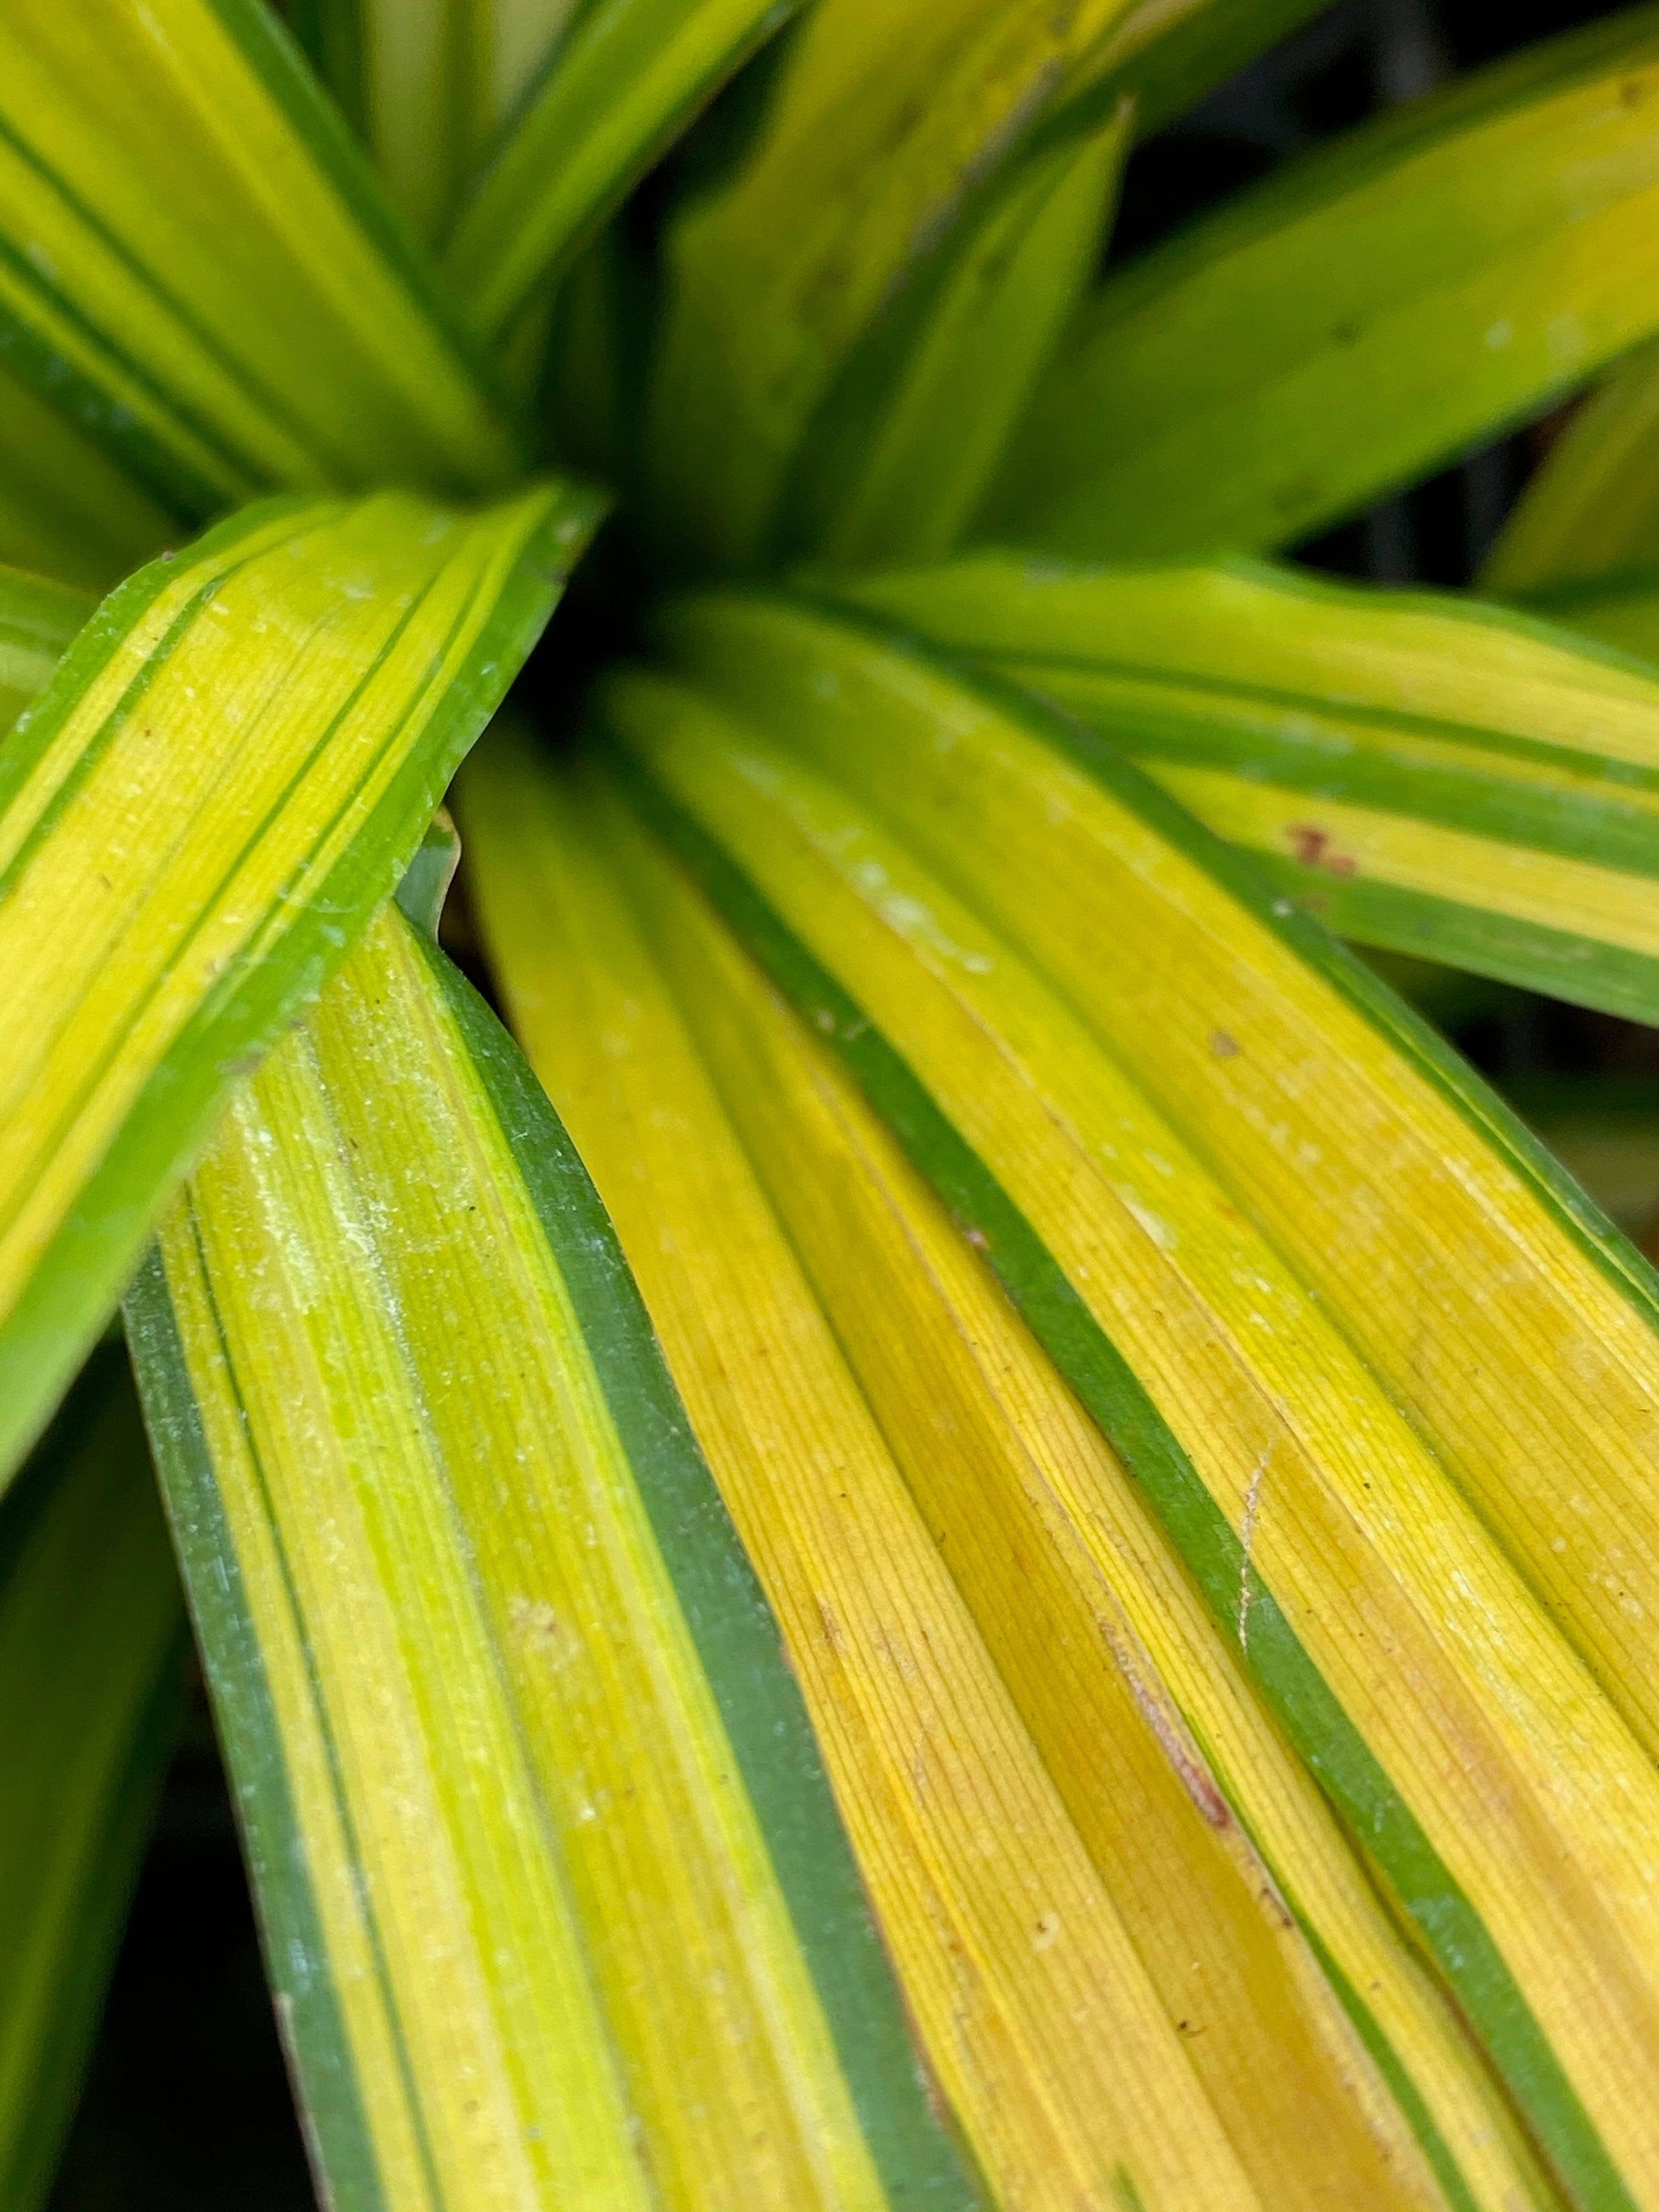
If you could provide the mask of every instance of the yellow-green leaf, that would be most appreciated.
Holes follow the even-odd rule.
[[[477,514],[454,514],[402,494],[346,503],[271,502],[248,511],[122,585],[81,634],[49,685],[0,749],[0,1474],[9,1473],[118,1297],[169,1191],[206,1135],[226,1091],[316,991],[412,855],[450,774],[517,672],[596,516],[592,495],[549,483]]]
[[[1579,410],[1551,448],[1508,518],[1482,574],[1484,586],[1497,592],[1518,592],[1593,579],[1653,563],[1659,556],[1659,497],[1655,489],[1656,458],[1659,458],[1659,349],[1648,345],[1620,367]]]
[[[1595,580],[1530,591],[1520,602],[1529,611],[1659,665],[1659,571],[1650,567],[1601,575]]]
[[[987,690],[869,626],[768,601],[713,599],[684,605],[665,628],[690,684],[617,678],[601,696],[639,802],[851,1071],[974,1241],[1138,1480],[1263,1697],[1449,1985],[1570,2200],[1583,2208],[1659,2203],[1659,1932],[1650,1843],[1659,1813],[1659,1516],[1650,1474],[1659,1442],[1659,1304],[1650,1273],[1469,1073],[1367,975],[1154,786],[1022,696]]]
[[[984,1273],[973,1250],[849,1084],[591,773],[561,777],[499,729],[462,780],[480,918],[515,1018],[599,1182],[712,1464],[774,1600],[922,2036],[1000,2203],[1050,2208],[1101,2203],[1492,2206],[1545,2202],[1456,2026],[1401,1948],[1323,1808],[1250,1698],[1127,1477]]]
[[[504,118],[514,111],[578,6],[578,0],[302,0],[289,10],[296,36],[371,151],[392,199],[423,238],[434,239],[445,228]]]
[[[1095,46],[1126,9],[1126,0],[1083,0],[1058,10],[1047,0],[819,0],[799,30],[754,147],[731,179],[694,202],[673,223],[668,246],[670,283],[652,392],[648,440],[653,525],[674,551],[727,565],[753,563],[767,544],[783,478],[810,421],[846,358],[958,211],[967,195],[1012,150],[1046,106],[1085,77]]]
[[[1659,12],[1649,6],[1508,61],[1301,160],[1110,280],[1080,317],[1043,382],[988,510],[995,535],[1066,552],[1114,559],[1274,546],[1313,532],[1567,389],[1659,325]]]
[[[604,1215],[571,1146],[500,1027],[442,957],[392,908],[379,917],[305,1024],[237,1097],[128,1302],[128,1324],[261,1899],[269,1959],[330,2203],[465,2212],[549,2206],[823,2209],[971,2203],[927,2098],[776,1632],[694,1444]]]
[[[1006,441],[1094,272],[1131,140],[1132,106],[1126,100],[1093,131],[1062,134],[1011,166],[926,258],[891,308],[854,349],[807,433],[785,495],[777,532],[783,548],[855,566],[945,553],[964,532],[1001,457]]]
[[[0,1506],[0,2198],[10,2212],[33,2212],[46,2198],[76,2096],[177,1723],[185,1642],[183,1608],[123,1352],[108,1346],[95,1357],[22,1480]]]
[[[134,484],[115,460],[31,388],[0,369],[0,561],[101,592],[169,541],[178,528],[170,510]]]
[[[42,690],[72,640],[94,611],[94,601],[72,588],[13,569],[0,568],[0,736],[8,732],[18,715]]]
[[[1442,962],[1643,1021],[1659,1018],[1659,672],[1520,616],[1450,597],[1360,592],[1255,563],[1118,570],[990,554],[834,588],[974,659],[1095,731],[1112,753],[1131,757],[1211,828],[1254,854],[1279,887],[1344,937]],[[1554,612],[1580,621],[1571,593]]]
[[[533,94],[468,199],[445,249],[444,270],[485,330],[496,337],[505,334],[539,287],[557,276],[677,129],[758,41],[787,19],[793,0],[593,0],[580,11]]]
[[[458,319],[270,9],[257,0],[172,0],[165,10],[124,0],[62,7],[51,0],[13,0],[0,20],[0,340],[9,372],[92,438],[175,523],[191,525],[264,489],[332,490],[392,481],[453,495],[495,489],[513,472],[516,444],[487,393]]]

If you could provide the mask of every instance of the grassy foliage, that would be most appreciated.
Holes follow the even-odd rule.
[[[1312,12],[1301,0],[429,0],[15,1],[0,23],[0,2159],[8,2212],[46,2206],[179,1706],[180,1581],[230,1784],[316,2194],[334,2212],[1659,2211],[1659,1279],[1506,1103],[1349,944],[1379,949],[1425,1007],[1505,1008],[1518,988],[1646,1024],[1659,1012],[1658,14],[1640,7],[1462,75],[1293,159],[1136,259],[1108,258],[1119,202],[1145,221],[1135,149]],[[1483,597],[1317,580],[1288,553],[1606,374],[1492,548]],[[1595,1091],[1537,1105],[1630,1226],[1649,1156]]]

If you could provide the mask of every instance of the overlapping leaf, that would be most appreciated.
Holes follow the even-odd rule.
[[[730,180],[693,203],[674,223],[669,247],[670,280],[651,404],[649,441],[653,528],[680,556],[748,565],[766,555],[784,473],[839,368],[968,198],[1017,146],[1045,107],[1090,79],[1095,49],[1127,9],[1123,0],[1087,0],[1058,11],[1044,0],[954,0],[945,8],[921,0],[822,0],[799,27],[753,148]]]
[[[1524,1120],[1606,1213],[1652,1258],[1659,1222],[1659,1086],[1644,1077],[1533,1074],[1510,1079],[1505,1091]]]
[[[982,1272],[975,1255],[843,1075],[824,1060],[693,892],[592,776],[560,779],[499,732],[463,779],[484,927],[516,1019],[597,1174],[715,1471],[776,1605],[892,1949],[935,2065],[1002,2203],[1132,2203],[1502,2204],[1544,2201],[1453,2020],[1421,1982],[1321,1806],[1239,1680],[1125,1474]]]
[[[788,18],[793,0],[593,0],[579,15],[542,81],[468,200],[446,248],[445,270],[487,331],[503,335],[540,285],[562,273],[574,250],[584,242],[676,130],[758,40]]]
[[[1510,515],[1485,568],[1484,583],[1493,592],[1516,592],[1582,581],[1652,564],[1659,554],[1659,500],[1655,492],[1655,456],[1659,453],[1659,350],[1649,346],[1619,368],[1568,422]]]
[[[1318,11],[1321,0],[1141,0],[1118,18],[1093,57],[1093,82],[1079,97],[1079,104],[1102,112],[1121,98],[1133,100],[1138,131],[1144,135],[1160,129]]]
[[[1479,435],[1540,405],[1652,331],[1659,317],[1659,146],[1651,119],[1659,89],[1659,13],[1644,7],[1473,76],[1289,167],[1109,282],[1063,346],[1012,448],[990,512],[995,535],[1091,557],[1125,558],[1281,545],[1355,511],[1386,488],[1430,471]]]
[[[175,0],[164,11],[112,0],[66,9],[49,0],[16,0],[0,22],[0,334],[7,371],[106,453],[178,530],[267,489],[321,490],[412,481],[434,491],[472,494],[497,488],[515,465],[516,445],[484,390],[459,319],[374,187],[373,177],[269,10],[256,0]],[[126,514],[112,516],[104,583],[121,561],[157,550],[154,538],[134,547],[131,494]],[[0,428],[0,448],[31,472],[27,417]],[[5,558],[40,557],[32,546],[0,541]]]
[[[858,626],[772,603],[694,602],[667,629],[690,684],[618,678],[602,699],[636,800],[888,1121],[1135,1477],[1248,1674],[1452,1990],[1570,2200],[1584,2207],[1651,2203],[1659,2165],[1650,2054],[1659,2019],[1659,1923],[1650,1884],[1659,1600],[1650,1465],[1659,1442],[1659,1340],[1652,1278],[1469,1076],[1310,923],[1277,911],[1253,874],[1131,768],[1075,743],[1072,726]]]
[[[0,733],[8,732],[19,714],[44,688],[71,641],[94,611],[94,602],[75,590],[17,570],[0,569]]]
[[[1540,617],[1613,645],[1659,666],[1659,570],[1648,568],[1614,573],[1595,580],[1540,590],[1527,593],[1520,604]]]
[[[928,2059],[1000,2200],[1030,2208],[1655,2203],[1659,1992],[1655,1311],[1640,1263],[1557,1185],[1490,1100],[1167,794],[1276,862],[1345,929],[1539,981],[1563,956],[1594,1004],[1653,1005],[1651,676],[1515,623],[1325,598],[1235,570],[1112,580],[1103,639],[1100,581],[988,562],[870,590],[1066,712],[805,604],[705,600],[669,619],[678,673],[607,684],[613,780],[552,786],[521,748],[475,781],[483,910],[520,1024],[617,1214],[728,1505],[775,1607]],[[966,2204],[972,2191],[931,2117],[790,1676],[580,1168],[488,1016],[393,913],[349,952],[532,634],[591,512],[534,496],[465,520],[404,499],[253,513],[112,601],[0,766],[0,1454],[31,1434],[215,1115],[225,1116],[131,1303],[155,1431],[228,1741],[325,2186],[336,2206]],[[750,159],[674,221],[647,486],[669,553],[750,565],[786,545],[890,558],[955,540],[1087,266],[1115,144],[1066,138],[1134,92],[1158,115],[1297,8],[821,3],[793,45]],[[516,455],[466,336],[253,0],[54,11],[32,0],[3,29],[0,334],[19,399],[0,424],[0,544],[86,581],[253,489],[495,485]],[[1000,511],[1086,547],[1291,537],[1565,384],[1653,326],[1650,9],[1376,133],[1109,289],[1037,408]],[[505,337],[677,122],[773,19],[747,0],[587,0],[452,240],[448,273]],[[450,0],[411,19],[316,0],[312,32],[405,206],[436,234],[514,76],[563,9]],[[27,693],[73,609],[0,589],[0,684]],[[257,1055],[344,960],[319,1007],[254,1075]],[[1076,587],[1068,619],[1034,653],[1028,619]],[[1382,362],[1434,360],[1432,391],[1377,375]],[[1373,1877],[1430,1964],[1401,1951]]]
[[[1483,588],[1514,595],[1537,612],[1659,663],[1659,505],[1656,504],[1654,459],[1659,452],[1659,349],[1648,345],[1620,367],[1579,409],[1553,444],[1509,517],[1482,574]]]
[[[503,118],[517,106],[580,0],[442,0],[416,9],[392,0],[301,0],[289,11],[297,37],[370,150],[393,198],[423,237],[434,238],[447,226]]]
[[[0,554],[6,562],[92,591],[102,591],[177,535],[177,520],[170,509],[139,487],[94,440],[33,389],[0,368]]]
[[[1129,146],[1133,106],[1126,100],[1094,131],[1064,132],[1024,159],[951,228],[848,359],[807,433],[785,495],[776,534],[781,545],[854,566],[945,552],[963,536],[1000,461],[1007,438],[1091,279]]]
[[[1659,1020],[1659,674],[1528,619],[1449,598],[1357,592],[1251,563],[1123,571],[987,555],[836,588],[1009,677],[1132,758],[1218,833],[1251,850],[1279,885],[1343,936],[1425,957],[1638,1019]],[[1569,599],[1561,619],[1583,620]]]
[[[3,1810],[0,1812],[0,2193],[9,2212],[30,2212],[45,2199],[74,2105],[177,1721],[185,1643],[183,1611],[123,1352],[111,1346],[95,1357],[23,1480],[0,1508],[0,1741],[3,1746]]]
[[[476,996],[393,908],[374,923],[307,1023],[236,1097],[128,1303],[129,1327],[261,1899],[268,1952],[329,2202],[336,2207],[777,2207],[968,2206],[972,2197],[931,2112],[778,1638],[690,1436],[592,1188],[524,1065]]]
[[[252,508],[122,586],[82,633],[48,688],[0,750],[0,1468],[9,1474],[118,1296],[166,1198],[233,1082],[317,989],[411,857],[447,780],[536,637],[596,514],[592,495],[548,484],[477,515],[459,516],[399,494],[348,504],[277,502]]]

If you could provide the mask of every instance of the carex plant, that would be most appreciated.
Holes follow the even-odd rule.
[[[1300,160],[1102,279],[1127,154],[1311,10],[1304,0],[6,0],[0,12],[0,2192],[24,2212],[48,2191],[169,1743],[186,1646],[178,1571],[227,1759],[319,2200],[339,2212],[1234,2212],[1659,2209],[1659,1282],[1484,1083],[1340,941],[1410,952],[1642,1021],[1658,1018],[1659,9],[1640,7],[1460,81]],[[1274,555],[1591,384],[1503,535],[1479,597],[1340,587]],[[595,676],[550,635],[532,690],[508,691],[596,533],[581,624],[638,641]],[[494,1011],[437,941],[462,849],[467,915]]]

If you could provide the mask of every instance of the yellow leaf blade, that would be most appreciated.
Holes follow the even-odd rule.
[[[516,107],[574,11],[576,0],[430,0],[414,7],[404,0],[313,0],[295,12],[295,27],[317,70],[370,149],[392,200],[426,240],[441,236],[501,123]]]
[[[612,2206],[884,2206],[905,2183],[967,2203],[924,2103],[772,1630],[694,1452],[580,1164],[488,1014],[394,911],[379,919],[307,1021],[234,1102],[129,1307],[148,1409],[231,1757],[252,1809],[249,1840],[313,2133],[331,2186],[410,2205],[507,2208],[556,2199]]]
[[[597,514],[590,495],[548,484],[495,508],[462,517],[398,494],[334,507],[279,504],[251,511],[122,586],[82,634],[46,691],[0,749],[0,1468],[14,1464],[118,1296],[155,1219],[229,1086],[316,989],[412,854],[447,778],[534,641]]]
[[[972,1272],[975,1261],[854,1095],[822,1066],[696,900],[609,801],[550,776],[500,731],[461,787],[484,926],[517,1021],[609,1199],[690,1411],[783,1620],[888,1936],[940,2076],[1000,2198],[1060,2204],[1082,2178],[1121,2161],[1146,2203],[1182,2203],[1194,2178],[1169,2165],[1162,2105],[1108,2100],[1094,2069],[1108,2044],[1119,2076],[1138,2062],[1149,2098],[1169,2059],[1146,2021],[1101,2016],[1151,1998],[1192,2067],[1185,2135],[1217,2125],[1263,2202],[1437,2200],[1403,2128],[1165,1692],[1140,1635],[1169,1642],[1169,1600],[1202,1655],[1207,1632],[1180,1586],[1158,1575],[1132,1625],[1065,1485],[1116,1480],[1109,1504],[1146,1555],[1148,1528],[1100,1441],[1061,1403],[1039,1352]],[[939,1887],[964,1860],[955,1823],[988,1802],[1019,1830],[1030,1953],[997,1934],[1008,1870],[987,1896],[952,1876],[947,1960],[939,1958]],[[1433,2051],[1463,2155],[1492,2140],[1491,2111],[1431,2000],[1390,1967],[1394,2019]],[[1298,1856],[1364,1972],[1391,1948],[1329,1835]],[[1236,1695],[1221,1736],[1282,1800],[1277,1845],[1291,1837],[1283,1759]],[[1087,2036],[1047,2048],[1030,2023],[1066,2004],[1067,1951],[1092,1992]],[[973,1734],[941,1747],[919,1700],[949,1698]],[[893,1705],[895,1655],[919,1711],[872,1724],[871,1701]],[[1316,2107],[1327,2117],[1302,2151],[1286,2148],[1291,2113]],[[1510,2144],[1493,2159],[1492,2203],[1524,2167]],[[835,1510],[820,1504],[826,1436],[834,1437]],[[972,1997],[942,1969],[957,1952],[972,1960]],[[994,2002],[1012,2039],[991,2041]]]
[[[918,628],[1091,728],[1109,750],[1128,755],[1210,828],[1260,858],[1279,886],[1342,937],[1439,960],[1639,1020],[1659,1018],[1659,943],[1651,918],[1659,861],[1659,690],[1652,671],[1522,617],[1448,597],[1355,591],[1254,562],[1119,570],[990,553],[829,589]],[[1545,610],[1588,628],[1640,624],[1648,598],[1595,587],[1571,590]]]
[[[180,0],[164,15],[116,0],[66,12],[43,0],[18,0],[0,27],[0,229],[9,247],[0,283],[9,372],[90,437],[174,522],[187,528],[264,489],[329,490],[390,481],[465,496],[499,489],[520,460],[515,441],[486,390],[465,333],[271,12],[244,0]]]
[[[1498,1108],[1308,926],[1274,915],[1247,872],[1126,768],[1077,751],[1068,729],[860,628],[734,600],[705,602],[673,620],[674,643],[721,703],[640,677],[609,687],[605,714],[645,767],[636,787],[665,832],[887,1111],[1137,1474],[1279,1719],[1374,1856],[1577,2201],[1640,2203],[1659,2170],[1646,2049],[1659,1948],[1641,1840],[1651,1815],[1611,1813],[1609,1775],[1632,1806],[1654,1790],[1646,1540],[1655,1399],[1651,1291],[1636,1257],[1577,1215]]]

